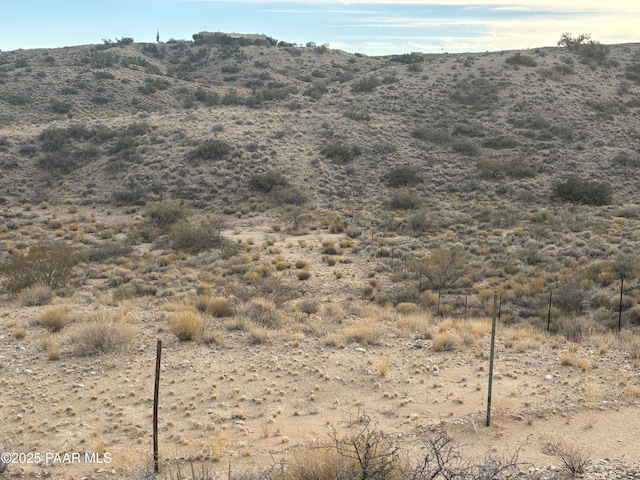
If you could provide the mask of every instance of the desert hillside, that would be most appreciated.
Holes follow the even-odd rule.
[[[560,478],[578,464],[589,475],[637,475],[640,390],[640,266],[637,255],[640,239],[640,44],[604,45],[583,37],[564,37],[563,47],[475,54],[409,54],[376,58],[334,50],[325,45],[293,46],[262,35],[232,35],[202,32],[190,39],[151,44],[125,38],[69,48],[0,52],[0,416],[0,451],[109,453],[110,465],[12,462],[7,471],[29,478],[148,478],[156,340],[164,341],[160,414],[161,478],[246,478],[363,478],[354,461],[363,434],[377,446],[370,478],[430,478],[429,466],[416,470],[423,452],[449,453],[452,471],[481,478]],[[494,425],[483,427],[487,389],[490,319],[498,315]],[[501,474],[486,475],[488,464],[506,466]]]

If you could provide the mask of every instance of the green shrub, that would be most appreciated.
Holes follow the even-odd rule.
[[[314,84],[304,90],[303,95],[307,96],[315,100],[319,100],[324,94],[328,92],[328,88],[323,85],[319,84]]]
[[[361,79],[352,86],[352,91],[357,93],[370,92],[380,85],[379,79],[373,75],[369,76]]]
[[[517,147],[519,145],[518,141],[514,138],[510,136],[506,135],[499,135],[499,136],[488,138],[483,141],[482,144],[483,147],[495,149],[509,149]]]
[[[500,84],[491,82],[483,78],[467,78],[455,84],[451,90],[450,96],[453,101],[466,105],[473,106],[479,109],[488,108],[494,106],[498,101],[498,95]]]
[[[306,192],[302,189],[293,185],[292,187],[278,187],[273,190],[274,199],[277,204],[294,205],[300,206],[305,204],[308,200],[308,196]]]
[[[50,245],[40,245],[32,246],[26,254],[14,253],[0,268],[0,272],[8,278],[7,289],[13,293],[35,285],[43,285],[54,289],[64,287],[71,277],[73,269],[79,261],[75,248],[65,243],[57,243]]]
[[[390,187],[401,187],[412,186],[422,182],[422,179],[417,169],[410,165],[401,165],[403,166],[394,167],[387,176],[387,182]]]
[[[371,112],[367,109],[360,110],[356,109],[351,109],[344,112],[343,116],[352,120],[359,121],[369,121],[371,118]]]
[[[186,159],[193,161],[202,160],[216,160],[214,161],[225,159],[231,152],[232,148],[225,140],[211,139],[206,141],[202,144],[189,152]]]
[[[612,162],[615,164],[627,167],[631,167],[638,168],[640,167],[640,156],[634,153],[626,151],[620,151],[612,157]]]
[[[263,192],[268,193],[277,188],[281,188],[288,187],[289,183],[285,176],[278,172],[272,170],[264,173],[252,175],[249,181],[249,184],[252,189]]]
[[[222,240],[221,233],[225,226],[224,220],[220,219],[212,219],[203,222],[197,226],[187,222],[184,222],[174,225],[170,237],[170,242],[173,248],[193,253],[197,253],[207,249],[210,249],[220,245]]]
[[[612,188],[610,184],[606,182],[593,181],[576,176],[572,176],[563,182],[558,182],[553,185],[553,189],[552,198],[564,201],[598,206],[610,204],[612,200]]]
[[[604,64],[610,51],[609,47],[600,43],[599,41],[592,40],[590,34],[582,34],[576,37],[572,37],[570,33],[564,33],[558,42],[558,46],[565,47],[569,50],[576,53],[588,61],[590,60],[600,64]]]
[[[66,114],[70,112],[71,110],[71,106],[69,103],[58,100],[52,100],[51,104],[51,108],[52,112],[59,114]]]
[[[362,155],[362,150],[358,146],[339,143],[333,143],[323,148],[320,153],[326,158],[331,160],[335,163],[342,164],[346,164],[353,160],[357,156]]]
[[[150,205],[145,215],[152,226],[161,230],[167,230],[173,225],[185,219],[188,214],[188,209],[182,202],[170,201],[163,201]]]
[[[529,56],[523,55],[520,51],[508,57],[505,61],[506,63],[512,65],[518,65],[530,67],[536,67],[537,63],[535,59]]]
[[[393,209],[406,210],[411,210],[419,208],[421,204],[421,200],[417,197],[415,193],[409,190],[405,189],[397,189],[392,192],[391,198],[389,202],[389,207]]]
[[[428,127],[418,127],[411,132],[411,135],[415,138],[426,141],[436,144],[448,144],[451,140],[451,135],[445,130],[436,128]]]
[[[459,153],[465,156],[475,157],[480,155],[481,149],[476,143],[471,140],[465,139],[457,139],[452,143],[451,147],[454,152]]]

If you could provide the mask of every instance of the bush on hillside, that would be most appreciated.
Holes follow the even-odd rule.
[[[73,247],[62,242],[49,245],[33,245],[26,254],[15,253],[0,267],[0,271],[7,279],[7,289],[12,292],[18,292],[28,287],[36,285],[43,285],[53,289],[64,287],[71,277],[73,269],[79,261],[76,251]]]
[[[282,187],[280,188],[288,187],[289,183],[282,173],[271,170],[267,172],[253,175],[252,176],[249,181],[249,186],[253,189],[261,192],[268,193],[277,188]]]
[[[606,182],[593,181],[576,176],[572,176],[563,182],[558,182],[553,185],[553,189],[552,198],[563,201],[591,205],[600,206],[609,204],[612,200],[612,188],[610,184]]]

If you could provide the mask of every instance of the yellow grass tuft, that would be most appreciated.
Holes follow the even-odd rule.
[[[368,318],[362,318],[364,319],[359,319],[346,329],[344,334],[347,341],[355,342],[366,345],[375,345],[379,344],[383,332],[381,326],[376,323],[375,320]]]
[[[196,302],[196,308],[203,313],[207,313],[216,317],[228,317],[233,315],[234,307],[230,299],[223,297],[216,297],[200,296]]]
[[[173,334],[181,341],[192,341],[197,339],[202,334],[203,326],[203,319],[199,314],[187,311],[183,311],[175,314],[170,321],[170,328]]]
[[[456,333],[451,331],[445,331],[445,332],[436,334],[433,338],[432,342],[432,346],[433,350],[438,352],[443,351],[452,351],[456,350],[460,348],[462,344],[462,340],[460,336]]]
[[[57,332],[61,330],[68,324],[69,320],[69,316],[65,308],[55,306],[57,307],[51,307],[46,310],[41,314],[40,318],[40,322],[43,327],[52,332]]]

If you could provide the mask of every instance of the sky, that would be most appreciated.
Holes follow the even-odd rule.
[[[155,42],[158,33],[161,41],[191,39],[193,34],[202,31],[217,31],[229,33],[262,33],[279,40],[300,44],[309,42],[328,43],[331,48],[370,55],[387,55],[414,52],[449,53],[497,51],[554,46],[563,33],[590,34],[592,38],[607,44],[640,42],[640,2],[636,0],[399,0],[304,0],[298,1],[254,0],[0,0],[0,50],[9,51],[21,49],[48,48],[102,43],[104,39],[131,37],[137,42]]]

